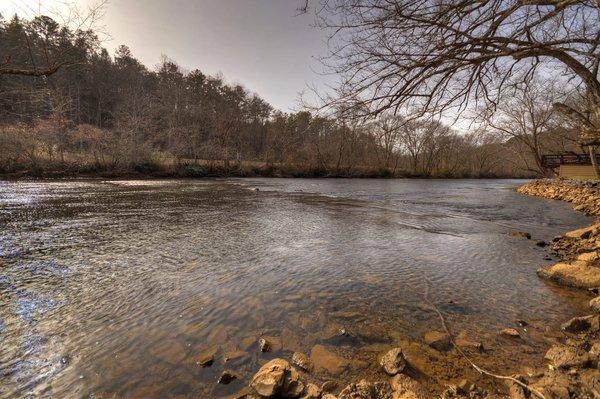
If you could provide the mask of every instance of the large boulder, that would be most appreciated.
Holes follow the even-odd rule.
[[[284,359],[274,359],[261,367],[259,371],[253,376],[250,382],[250,386],[261,398],[273,398],[277,397],[290,398],[298,398],[304,392],[304,384],[300,381],[298,372]]]
[[[539,269],[537,273],[541,277],[553,280],[561,284],[577,288],[590,289],[600,286],[600,268],[585,261],[581,260],[576,260],[571,262],[562,262]]]
[[[401,348],[394,348],[386,353],[380,360],[380,364],[383,369],[388,375],[393,376],[401,372],[405,369],[406,365],[406,361]]]

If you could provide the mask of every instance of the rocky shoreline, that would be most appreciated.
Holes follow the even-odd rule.
[[[546,326],[549,348],[544,356],[545,367],[523,365],[520,372],[510,375],[492,375],[472,361],[473,355],[485,351],[481,343],[470,340],[461,333],[455,336],[449,330],[428,332],[424,338],[425,344],[402,342],[396,347],[381,348],[378,366],[381,377],[372,377],[344,387],[334,380],[317,385],[311,375],[316,366],[315,359],[320,361],[325,357],[335,363],[335,355],[328,353],[310,356],[297,352],[288,359],[276,358],[264,363],[251,379],[249,385],[230,398],[249,399],[272,398],[333,399],[404,399],[455,398],[526,399],[530,398],[559,399],[577,398],[586,399],[600,399],[600,299],[598,290],[600,286],[600,221],[591,226],[570,232],[553,240],[550,247],[561,262],[539,269],[538,275],[562,285],[589,291],[589,313],[563,323],[559,332]],[[593,216],[600,216],[600,186],[596,184],[557,180],[537,180],[518,188],[519,193],[572,202],[577,210]],[[451,373],[459,383],[440,388],[430,383],[432,376],[422,370],[436,370],[436,361],[446,373]],[[519,330],[508,327],[498,333],[506,339],[521,340]],[[234,373],[224,372],[218,382],[225,383],[235,377]],[[269,351],[270,343],[264,339],[259,344],[261,351]],[[213,357],[202,360],[203,366],[212,364]],[[466,376],[463,363],[468,365],[472,372]],[[523,240],[532,238],[528,233],[520,233]],[[526,330],[527,321],[520,325]],[[429,353],[426,357],[417,354]]]

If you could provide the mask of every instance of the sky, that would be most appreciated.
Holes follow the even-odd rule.
[[[297,9],[302,0],[110,0],[100,24],[109,35],[102,45],[113,52],[121,43],[128,45],[136,57],[149,67],[154,67],[165,54],[187,70],[198,69],[208,74],[222,73],[229,83],[240,83],[249,90],[258,94],[278,109],[289,111],[300,108],[300,93],[311,98],[311,88],[325,88],[335,78],[322,75],[323,68],[318,58],[327,55],[326,33],[311,26],[315,18],[311,15],[298,15]],[[16,13],[28,16],[41,12],[46,14],[59,13],[65,15],[66,3],[71,3],[84,10],[98,0],[0,0],[0,13],[6,16]]]

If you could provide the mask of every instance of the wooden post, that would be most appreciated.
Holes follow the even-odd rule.
[[[600,179],[600,170],[596,157],[595,147],[594,145],[590,145],[588,146],[589,150],[589,153],[594,172],[597,179]]]

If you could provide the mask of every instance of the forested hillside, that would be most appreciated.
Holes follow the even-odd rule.
[[[384,113],[370,119],[357,119],[331,109],[327,117],[306,111],[287,113],[275,109],[258,95],[237,84],[230,84],[221,76],[209,76],[198,70],[186,71],[165,56],[155,68],[141,64],[127,46],[120,46],[112,56],[93,31],[72,30],[49,17],[40,16],[27,20],[15,17],[0,20],[0,173],[7,175],[57,176],[76,175],[96,175],[115,176],[133,174],[160,176],[258,175],[279,176],[437,176],[464,177],[500,176],[527,176],[546,172],[536,163],[535,154],[575,148],[568,129],[549,119],[531,131],[526,123],[517,133],[509,126],[502,130],[491,126],[471,132],[460,132],[434,119],[407,120]]]

